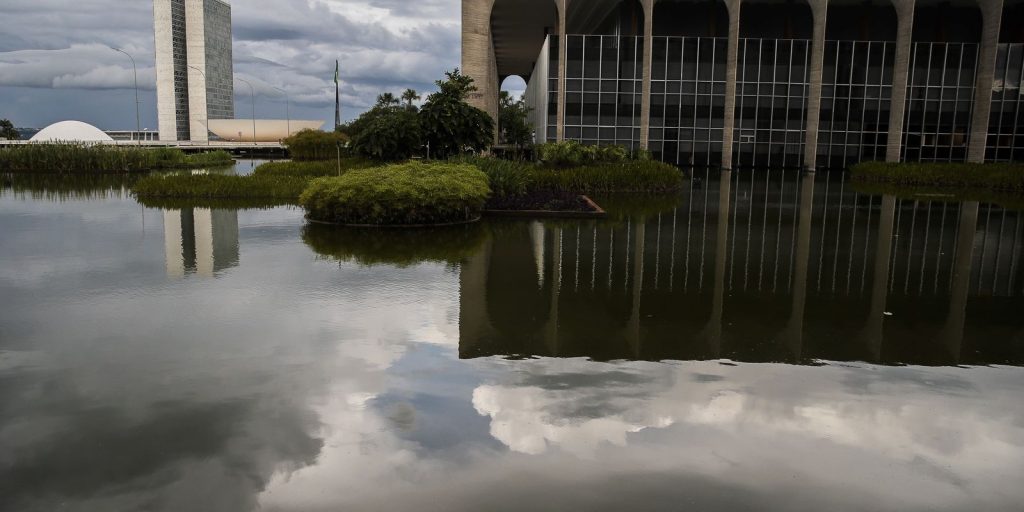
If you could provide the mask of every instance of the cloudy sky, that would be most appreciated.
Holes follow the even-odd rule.
[[[335,59],[341,59],[343,116],[350,119],[367,108],[381,91],[400,92],[409,86],[422,92],[431,90],[434,82],[444,71],[460,65],[460,0],[233,0],[235,73],[257,84],[256,112],[259,117],[285,117],[285,98],[272,87],[288,90],[293,100],[292,117],[333,120],[333,69]],[[16,126],[39,127],[67,118],[89,122],[103,129],[133,129],[134,115],[131,66],[127,58],[107,47],[122,47],[138,60],[143,128],[156,129],[155,83],[152,2],[112,0],[3,0],[3,22],[0,26],[0,118],[10,118]],[[252,115],[247,89],[238,89],[236,114],[241,118]]]

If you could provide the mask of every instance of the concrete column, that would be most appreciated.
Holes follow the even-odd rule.
[[[739,37],[741,0],[725,0],[729,18],[728,40],[726,70],[726,81],[724,107],[724,115],[722,169],[733,169],[733,152],[735,124],[735,115],[738,50],[738,41]]]
[[[731,190],[732,170],[724,169],[720,176],[719,191],[719,203],[717,217],[717,231],[716,236],[714,286],[712,308],[712,312],[708,323],[702,332],[707,340],[710,357],[715,358],[720,357],[722,346],[725,287],[725,281],[728,259],[729,220],[731,212]]]
[[[497,114],[496,109],[492,109],[492,105],[496,105],[497,91],[493,89],[493,82],[490,78],[492,66],[494,60],[490,22],[493,0],[462,0],[462,73],[473,78],[477,91],[471,93],[468,99],[469,104],[487,112],[497,121]]]
[[[157,84],[157,101],[159,137],[161,141],[177,141],[176,97],[174,85],[174,69],[172,27],[172,8],[170,0],[157,0],[153,1],[154,15],[155,51],[155,61]]]
[[[208,72],[206,47],[205,6],[203,0],[185,0],[186,28],[187,68],[188,82],[189,112],[188,119],[191,141],[200,142],[208,142],[208,129],[206,125],[208,114],[207,77],[193,68],[201,69],[204,73]]]
[[[886,162],[899,162],[901,157],[902,141],[912,42],[913,21],[915,6],[915,0],[892,0],[897,16],[897,32],[892,91],[891,97],[889,127],[886,155]]]
[[[489,321],[486,290],[488,270],[494,243],[493,237],[487,237],[480,248],[464,258],[459,267],[460,304],[459,309],[459,359],[467,359],[475,357],[479,353],[478,348],[485,338],[493,337],[494,330]]]
[[[640,359],[642,347],[641,326],[641,303],[644,274],[645,238],[646,223],[645,219],[641,218],[634,223],[633,269],[632,276],[633,280],[632,293],[632,312],[628,324],[626,336],[632,354],[635,359]]]
[[[557,107],[556,118],[556,140],[560,142],[564,140],[565,112],[566,67],[567,50],[566,52],[567,40],[566,33],[568,9],[569,0],[556,0],[559,20],[558,35],[559,39],[558,80]]]
[[[545,344],[551,357],[558,357],[560,353],[559,326],[559,304],[562,275],[562,240],[563,232],[561,227],[555,227],[553,231],[553,251],[551,293],[551,300],[548,321],[545,327]]]
[[[959,363],[961,357],[963,336],[966,318],[966,310],[972,272],[973,253],[980,208],[978,201],[965,201],[961,206],[957,243],[957,250],[955,258],[949,310],[946,323],[940,333],[940,339],[952,358],[954,363]]]
[[[797,238],[795,254],[795,269],[793,279],[793,296],[790,317],[784,330],[783,338],[789,347],[795,359],[800,359],[802,355],[803,332],[807,293],[807,285],[809,268],[815,187],[815,176],[811,173],[807,173],[802,177]]]
[[[861,336],[875,361],[880,361],[884,332],[884,322],[887,306],[888,282],[894,231],[894,223],[896,207],[896,196],[883,196],[878,227],[878,234],[874,264],[869,318]]]
[[[804,168],[812,172],[816,170],[817,149],[822,83],[822,79],[828,0],[809,0],[813,18],[813,33],[810,53],[809,87],[806,128],[805,137]]]
[[[644,15],[643,53],[642,76],[642,95],[640,129],[640,148],[646,150],[649,146],[651,95],[652,57],[654,0],[642,0]]]
[[[182,225],[182,212],[179,210],[164,210],[163,214],[165,247],[165,257],[166,273],[169,278],[180,278],[185,276],[184,247]]]
[[[982,33],[978,56],[975,97],[974,101],[967,161],[971,163],[984,163],[991,109],[992,91],[994,79],[996,54],[998,43],[1003,5],[1003,0],[979,0],[979,4],[982,14]]]

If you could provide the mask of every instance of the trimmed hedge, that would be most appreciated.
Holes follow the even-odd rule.
[[[311,220],[340,224],[361,225],[420,225],[449,223],[471,220],[478,216],[491,192],[486,175],[477,168],[466,164],[409,162],[402,164],[353,170],[340,177],[314,179],[298,199]]]
[[[1013,191],[1024,191],[1024,164],[1010,163],[971,164],[965,163],[902,163],[864,162],[850,167],[851,176],[854,181],[866,183],[882,183],[906,186],[952,187]]]
[[[144,148],[128,146],[92,145],[60,143],[56,144],[30,144],[0,149],[0,172],[33,173],[60,173],[93,174],[139,172],[173,169],[190,169],[231,166],[234,162],[230,154],[224,151],[214,151],[189,155],[176,148]]]
[[[322,258],[344,262],[354,262],[362,266],[391,265],[403,268],[425,262],[456,264],[476,253],[482,245],[486,232],[479,223],[465,225],[434,227],[418,229],[395,229],[383,230],[375,228],[342,227],[317,224],[307,224],[302,233],[303,241]]]

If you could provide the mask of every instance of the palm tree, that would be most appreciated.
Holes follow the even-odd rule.
[[[401,96],[402,100],[406,101],[408,107],[411,108],[413,107],[413,103],[422,97],[413,89],[409,88],[404,91]]]
[[[377,101],[377,106],[385,107],[389,107],[401,104],[400,103],[400,100],[396,98],[391,92],[386,92],[378,96]]]

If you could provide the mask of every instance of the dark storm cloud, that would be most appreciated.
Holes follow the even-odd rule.
[[[284,99],[274,88],[287,89],[296,115],[320,120],[333,117],[333,76],[335,60],[341,60],[343,114],[349,119],[370,106],[381,91],[397,92],[408,87],[428,92],[444,70],[458,66],[460,47],[460,0],[427,0],[419,3],[396,0],[234,0],[233,13],[235,73],[255,83],[259,116],[283,115]],[[129,90],[134,84],[129,60],[107,47],[122,47],[134,55],[138,63],[140,87],[152,91],[155,81],[153,49],[152,2],[121,2],[114,0],[85,0],[72,4],[56,0],[6,0],[3,10],[5,23],[0,28],[0,117],[11,117],[20,126],[43,125],[62,118],[82,119],[107,128],[126,127],[135,115],[133,102],[116,101],[117,94],[103,93]],[[147,94],[142,103],[145,125],[155,126],[155,106]],[[238,117],[249,116],[248,89],[238,89]],[[60,112],[42,106],[59,95]]]

